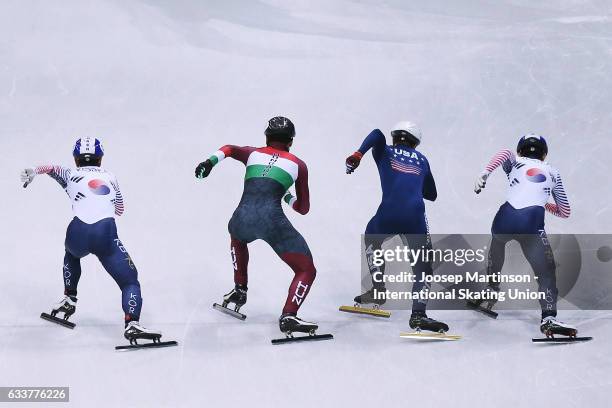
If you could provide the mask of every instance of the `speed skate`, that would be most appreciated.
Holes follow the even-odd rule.
[[[425,332],[418,330],[414,332],[401,332],[400,335],[401,338],[415,339],[418,340],[434,340],[451,341],[460,340],[462,337],[459,335],[453,335],[447,334],[443,332]]]
[[[593,340],[593,337],[547,337],[543,338],[532,338],[532,343],[565,343],[584,342],[588,341]]]
[[[228,303],[224,302],[222,303],[224,304],[213,303],[213,309],[233,317],[240,320],[246,320],[247,316],[246,315],[239,312],[240,306],[235,306],[235,308],[233,309],[228,308]]]
[[[547,316],[541,320],[540,331],[547,337],[543,338],[533,338],[531,342],[538,343],[566,343],[590,341],[593,337],[577,337],[578,331],[576,327],[572,325],[559,321],[555,316]],[[560,336],[562,337],[555,337]]]
[[[68,321],[68,317],[60,318],[59,318],[52,314],[44,313],[44,312],[39,316],[43,319],[48,321],[59,325],[70,329],[74,329],[76,325],[75,323]]]
[[[412,315],[411,315],[409,324],[411,328],[415,330],[415,332],[404,332],[400,333],[400,337],[421,340],[442,340],[449,341],[461,339],[462,336],[445,334],[448,332],[449,328],[447,324],[429,317],[428,317],[424,311],[413,311]]]
[[[132,350],[144,348],[155,348],[175,346],[179,344],[175,341],[167,341],[163,342],[161,341],[162,333],[158,331],[145,328],[137,321],[132,321],[127,324],[124,333],[124,337],[129,341],[129,345],[116,346],[114,350]],[[152,342],[139,344],[138,340],[149,340]]]
[[[77,298],[75,297],[66,296],[53,306],[50,314],[42,312],[40,316],[43,319],[70,329],[74,329],[76,325],[68,320],[76,311],[76,306]],[[59,313],[63,313],[63,318],[56,317]]]
[[[281,315],[279,322],[279,330],[284,333],[286,338],[274,339],[270,342],[275,345],[298,342],[328,340],[334,339],[332,334],[327,334],[317,335],[316,332],[319,326],[315,323],[305,321],[292,314]],[[306,335],[294,337],[294,333],[305,333]]]
[[[356,314],[387,318],[391,316],[390,312],[379,309],[385,303],[385,299],[380,299],[375,296],[378,290],[384,292],[384,288],[372,288],[364,293],[355,297],[354,300],[354,306],[340,306],[339,311]],[[364,307],[364,305],[372,305],[372,307]]]
[[[357,303],[353,306],[340,306],[339,311],[348,313],[364,315],[373,316],[377,317],[390,318],[391,314],[390,312],[380,309],[378,305],[376,305],[372,308],[368,308],[362,307]]]

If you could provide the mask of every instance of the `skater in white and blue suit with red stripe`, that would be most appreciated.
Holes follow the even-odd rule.
[[[91,254],[96,256],[121,289],[125,328],[124,336],[131,341],[139,338],[158,340],[162,333],[142,327],[139,322],[142,305],[141,291],[137,270],[130,256],[118,236],[114,216],[121,216],[124,211],[123,197],[115,176],[101,166],[104,150],[101,142],[97,138],[85,137],[77,140],[73,152],[76,168],[70,168],[54,165],[48,165],[24,169],[21,176],[24,187],[28,186],[37,175],[46,174],[55,180],[65,191],[71,201],[74,217],[67,229],[65,244],[65,254],[62,273],[64,284],[64,298],[52,308],[51,316],[63,313],[65,321],[76,312],[77,286],[81,276],[81,258]]]
[[[502,150],[493,157],[476,181],[475,190],[477,194],[485,187],[487,179],[496,168],[501,167],[507,176],[509,184],[506,202],[499,209],[494,219],[491,230],[492,238],[489,254],[487,271],[489,275],[499,274],[503,268],[506,244],[512,240],[518,241],[525,256],[535,273],[540,291],[546,295],[540,302],[542,313],[540,330],[548,336],[556,334],[576,336],[576,328],[556,320],[558,291],[556,285],[556,267],[552,250],[544,228],[545,211],[564,219],[570,216],[570,207],[559,171],[544,161],[548,153],[547,141],[541,136],[531,133],[520,138],[515,153],[507,149]],[[489,290],[500,291],[499,283],[490,283]],[[549,202],[551,195],[555,203]]]

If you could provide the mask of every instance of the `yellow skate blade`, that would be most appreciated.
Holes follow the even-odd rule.
[[[403,332],[399,334],[401,338],[407,338],[421,340],[436,340],[453,341],[461,339],[462,337],[458,335],[450,335],[442,333],[426,332],[413,332],[409,333]]]
[[[340,306],[339,311],[350,313],[368,315],[379,317],[389,318],[391,315],[391,313],[383,310],[366,308],[351,306]]]

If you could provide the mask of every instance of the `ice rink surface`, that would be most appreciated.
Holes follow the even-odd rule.
[[[612,389],[611,312],[561,312],[561,319],[578,325],[581,334],[595,336],[591,343],[556,346],[534,346],[529,339],[538,336],[538,311],[504,312],[497,322],[468,311],[430,312],[433,317],[445,319],[464,340],[445,343],[417,343],[399,338],[410,313],[400,310],[388,322],[338,313],[359,292],[359,237],[380,201],[379,177],[369,154],[354,175],[344,175],[344,160],[375,126],[387,133],[397,120],[416,121],[425,132],[421,150],[429,157],[440,198],[426,205],[431,233],[488,233],[494,212],[504,199],[504,176],[496,174],[479,197],[471,192],[475,177],[493,153],[504,147],[513,148],[519,136],[533,130],[549,138],[549,162],[561,170],[572,207],[572,219],[547,219],[548,233],[611,233],[612,225],[610,174],[612,114],[612,4],[608,1],[491,1],[481,0],[412,2],[399,0],[219,1],[49,1],[5,0],[0,5],[0,185],[3,192],[0,243],[0,386],[71,386],[71,407],[140,407],[269,406],[302,407],[374,406],[525,406],[607,407]],[[317,282],[300,314],[335,335],[334,341],[273,347],[268,341],[279,335],[276,323],[292,274],[263,242],[252,244],[246,323],[212,311],[211,305],[233,286],[227,223],[241,195],[243,165],[225,160],[204,182],[193,179],[193,167],[223,144],[262,145],[267,118],[280,114],[290,117],[298,128],[293,151],[309,165],[312,211],[306,216],[286,212],[308,241],[318,269]],[[54,181],[41,176],[25,191],[17,180],[21,168],[48,163],[70,165],[73,141],[82,136],[100,137],[106,144],[105,166],[118,176],[126,201],[126,215],[118,221],[120,235],[138,267],[144,296],[143,323],[180,342],[180,347],[129,353],[114,353],[113,346],[124,343],[119,291],[94,258],[84,260],[75,331],[53,326],[37,317],[62,296],[63,237],[72,212],[65,195]]]

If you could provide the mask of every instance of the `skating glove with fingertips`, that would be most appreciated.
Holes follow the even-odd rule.
[[[363,154],[357,151],[350,156],[346,159],[346,174],[350,174],[359,166],[361,158],[362,158]]]
[[[27,168],[22,171],[20,177],[22,183],[24,183],[23,186],[24,188],[28,186],[31,182],[32,183],[36,175],[36,174],[35,170],[31,168]]]
[[[296,200],[294,196],[289,192],[287,192],[283,198],[283,199],[288,205],[292,206],[293,204]]]
[[[207,160],[201,163],[196,167],[195,174],[196,178],[202,179],[203,178],[207,177],[210,173],[214,165],[213,164],[210,159],[207,159]]]
[[[485,171],[480,174],[476,180],[474,190],[476,194],[478,194],[485,188],[487,179],[489,175],[489,173]]]

